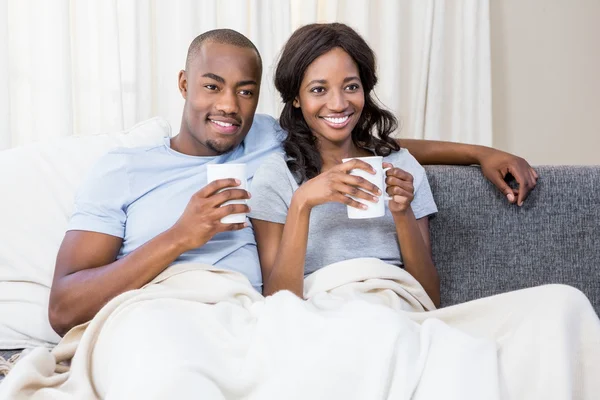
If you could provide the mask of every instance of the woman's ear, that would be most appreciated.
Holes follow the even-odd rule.
[[[300,108],[300,105],[298,97],[296,97],[293,101],[292,105],[296,108]]]

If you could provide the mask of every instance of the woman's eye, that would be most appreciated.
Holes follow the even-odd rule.
[[[359,86],[356,84],[352,84],[347,86],[347,89],[351,91],[355,91],[359,89]]]
[[[243,96],[252,96],[253,94],[253,92],[249,90],[241,90],[239,93]]]
[[[315,87],[310,90],[313,93],[323,93],[325,90],[325,88],[323,87]]]

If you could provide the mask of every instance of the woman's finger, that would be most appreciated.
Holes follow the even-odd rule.
[[[395,177],[387,177],[385,182],[387,187],[392,186],[398,186],[404,188],[404,189],[409,191],[414,192],[414,186],[412,182],[407,181],[399,179]]]
[[[377,202],[378,198],[369,193],[366,192],[355,186],[349,185],[341,182],[337,182],[332,185],[332,189],[337,193],[341,193],[342,195],[346,195],[365,200],[371,202]]]
[[[340,193],[336,193],[334,196],[333,201],[335,201],[346,205],[352,207],[364,210],[368,208],[366,205],[359,202],[351,198]]]
[[[414,197],[413,193],[403,189],[397,186],[392,186],[394,187],[388,187],[387,192],[386,190],[387,193],[390,197],[399,196],[412,200]]]
[[[358,176],[345,174],[341,174],[337,177],[339,181],[351,186],[353,186],[364,190],[374,195],[381,195],[381,191],[379,187],[366,179]]]
[[[413,176],[409,173],[399,168],[392,168],[386,172],[386,176],[389,177],[394,177],[403,180],[411,182],[413,182]]]
[[[342,172],[347,173],[355,169],[360,169],[365,171],[371,174],[375,174],[376,172],[374,168],[369,164],[361,160],[357,159],[352,159],[345,162],[336,167],[338,171]]]

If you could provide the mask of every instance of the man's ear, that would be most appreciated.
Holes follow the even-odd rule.
[[[300,105],[298,97],[296,97],[293,101],[292,105],[296,108],[300,108]]]
[[[183,98],[187,100],[187,80],[186,71],[182,69],[179,73],[178,78],[178,84],[179,90]]]

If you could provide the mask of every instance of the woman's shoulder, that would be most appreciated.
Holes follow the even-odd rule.
[[[401,168],[414,175],[414,173],[420,173],[425,170],[423,167],[409,151],[409,150],[405,148],[401,148],[400,150],[392,152],[389,156],[384,157],[384,161],[392,164],[396,167]]]
[[[255,179],[261,181],[282,183],[282,181],[289,181],[293,186],[297,186],[290,170],[287,164],[287,158],[285,154],[280,152],[276,152],[271,154],[264,159],[258,168],[255,175]]]

